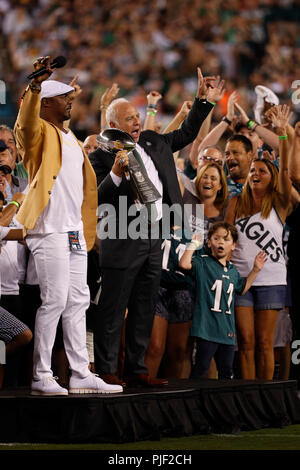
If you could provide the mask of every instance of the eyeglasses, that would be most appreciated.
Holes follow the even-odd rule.
[[[220,165],[223,165],[223,159],[215,158],[207,156],[202,156],[198,158],[198,160],[202,160],[210,162],[216,163]]]

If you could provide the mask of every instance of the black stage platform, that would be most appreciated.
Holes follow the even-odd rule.
[[[0,389],[0,442],[55,443],[97,443],[106,442],[117,443],[144,440],[158,440],[162,437],[179,437],[197,434],[220,433],[233,433],[270,427],[281,427],[300,422],[300,401],[297,397],[297,381],[250,381],[236,380],[228,381],[206,380],[176,380],[164,388],[150,389],[125,389],[123,394],[103,395],[71,395],[63,397],[43,397],[31,396],[28,389]]]

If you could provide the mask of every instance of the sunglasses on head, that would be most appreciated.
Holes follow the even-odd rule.
[[[223,164],[223,159],[215,158],[207,156],[203,156],[199,157],[199,160],[204,160],[210,162],[221,164]]]

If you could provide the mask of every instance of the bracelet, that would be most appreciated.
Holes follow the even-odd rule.
[[[150,109],[147,109],[147,115],[155,116],[157,112],[155,109],[155,111]]]
[[[190,248],[193,244],[195,249],[196,249],[200,247],[202,244],[197,240],[196,239],[192,240],[189,244],[189,246]]]
[[[33,93],[40,93],[41,91],[41,85],[33,82],[32,81],[29,85],[29,87]]]
[[[283,135],[285,136],[278,136],[279,140],[287,140],[288,139],[288,135]]]
[[[224,116],[222,119],[222,121],[226,122],[229,126],[230,125],[232,124],[232,121],[227,118],[227,116]]]
[[[247,122],[247,126],[249,130],[255,130],[255,129],[258,125],[258,123],[254,122],[256,121],[250,120]],[[255,127],[252,126],[256,125],[255,126]]]
[[[157,105],[155,104],[148,104],[147,108],[156,109],[157,109]]]
[[[13,200],[8,203],[10,205],[15,205],[19,210],[20,206],[20,203],[16,201]]]
[[[208,100],[206,101],[214,106],[216,105],[216,102],[213,102]]]

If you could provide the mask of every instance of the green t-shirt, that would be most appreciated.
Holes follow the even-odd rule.
[[[28,179],[28,174],[25,168],[24,167],[22,160],[21,162],[17,163],[16,164],[14,172],[14,175],[23,178]]]
[[[191,274],[195,281],[196,289],[196,297],[192,325],[190,335],[198,337],[210,341],[222,344],[235,345],[235,332],[234,299],[235,293],[239,294],[244,290],[246,279],[241,277],[235,266],[228,261],[225,267],[217,259],[210,255],[198,255],[193,258]]]

